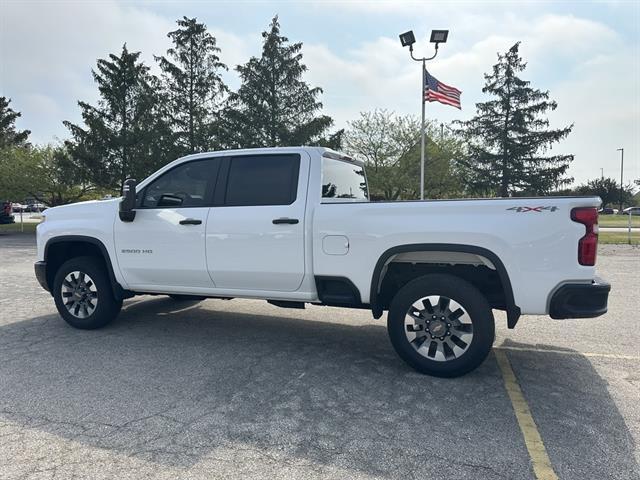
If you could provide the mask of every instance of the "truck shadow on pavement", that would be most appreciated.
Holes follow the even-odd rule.
[[[312,471],[316,476],[351,477],[350,473],[391,478],[532,478],[531,463],[493,355],[477,371],[456,380],[439,379],[417,374],[398,359],[389,344],[383,322],[355,325],[314,321],[301,318],[215,311],[216,301],[186,305],[170,314],[167,310],[176,304],[162,297],[128,305],[116,322],[101,331],[75,331],[53,314],[6,325],[0,328],[0,417],[5,427],[0,442],[25,442],[25,429],[50,435],[49,441],[72,440],[76,448],[86,448],[85,459],[90,462],[95,448],[172,468],[189,469],[202,462],[212,468],[231,461],[241,476],[277,477],[285,469],[294,477]],[[615,478],[636,478],[635,444],[601,377],[584,356],[519,351],[507,352],[560,478],[610,478],[615,463]]]

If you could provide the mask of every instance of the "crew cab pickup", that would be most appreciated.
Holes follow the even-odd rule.
[[[280,307],[303,308],[307,304],[369,309],[377,320],[388,310],[387,326],[392,345],[402,359],[419,371],[438,376],[459,376],[473,369],[487,357],[494,340],[494,309],[506,311],[507,324],[512,329],[522,314],[551,316],[556,319],[599,316],[606,312],[610,285],[596,277],[595,266],[598,234],[597,209],[601,203],[598,197],[560,197],[370,202],[363,162],[318,146],[225,151],[190,155],[170,163],[137,185],[133,179],[125,182],[123,198],[74,204],[47,209],[37,231],[36,275],[42,287],[51,292],[60,315],[74,327],[88,329],[102,327],[118,315],[124,299],[143,294],[167,295],[174,299],[237,298],[263,299]]]

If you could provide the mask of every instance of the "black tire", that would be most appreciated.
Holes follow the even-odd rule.
[[[495,339],[495,324],[492,311],[484,295],[470,283],[455,276],[443,274],[430,274],[413,280],[404,286],[396,295],[391,304],[388,315],[388,331],[391,342],[398,355],[407,363],[419,372],[438,377],[455,377],[463,375],[478,367],[487,357]],[[458,303],[467,314],[464,318],[470,320],[472,332],[470,343],[465,343],[466,350],[456,357],[449,348],[450,357],[440,356],[447,360],[439,361],[434,358],[428,358],[428,354],[434,355],[437,348],[445,349],[444,345],[431,335],[435,331],[428,331],[427,319],[422,325],[423,332],[416,333],[413,343],[408,337],[407,331],[411,332],[421,327],[406,326],[405,319],[411,306],[427,296],[445,297]],[[445,341],[458,341],[456,327],[450,328],[446,326]],[[420,319],[428,317],[429,322],[438,322],[438,331],[442,332],[443,327],[439,317],[434,321],[424,306],[425,310],[419,313]],[[448,316],[444,325],[451,325]],[[432,351],[433,344],[437,345]]]
[[[57,309],[64,320],[73,327],[81,329],[96,329],[104,326],[117,317],[122,307],[122,300],[115,298],[111,282],[102,261],[94,257],[85,256],[73,258],[62,264],[55,275],[52,292]],[[86,283],[94,292],[90,292],[92,297],[97,299],[92,311],[84,310],[86,316],[82,319],[73,314],[66,305],[72,301],[76,301],[75,293],[71,294],[69,282],[65,283],[65,278],[74,272],[79,272],[90,278]],[[79,311],[72,307],[79,305],[76,303],[71,305],[71,310]],[[63,289],[67,290],[63,294]]]
[[[205,300],[207,297],[191,295],[174,294],[170,294],[168,295],[172,300],[177,301],[190,301],[195,302]]]

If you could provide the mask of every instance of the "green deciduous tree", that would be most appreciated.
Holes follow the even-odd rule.
[[[167,34],[173,43],[166,56],[156,57],[162,72],[162,89],[168,123],[171,129],[176,150],[176,156],[219,148],[223,143],[221,139],[222,125],[220,114],[222,100],[227,89],[219,72],[227,68],[220,60],[218,55],[220,51],[216,44],[216,39],[208,32],[205,24],[197,22],[195,18],[184,17],[177,21],[179,28]]]
[[[316,144],[325,143],[330,140],[335,144],[339,142],[339,136],[328,139],[323,139],[333,122],[329,116],[319,114],[323,104],[317,99],[322,92],[320,87],[312,88],[301,79],[307,67],[302,63],[301,43],[290,44],[287,38],[280,34],[280,26],[276,15],[272,20],[269,30],[261,33],[264,40],[261,57],[252,57],[249,62],[236,68],[241,78],[242,84],[236,93],[231,94],[228,110],[230,144],[234,146],[245,147],[259,147]]]
[[[345,134],[345,150],[365,161],[367,168],[367,176],[372,198],[390,200],[419,198],[420,172],[420,122],[412,116],[398,116],[385,110],[377,110],[370,112],[362,112],[359,119],[351,122]],[[458,141],[450,135],[443,137],[438,134],[435,123],[428,123],[426,128],[427,134],[425,173],[425,195],[430,198],[450,198],[461,194],[460,182],[456,172],[456,159],[460,156],[461,149]]]
[[[9,198],[21,200],[27,197],[31,197],[48,206],[54,206],[74,202],[84,198],[95,189],[83,175],[84,171],[74,160],[64,146],[27,147],[15,146],[2,149],[2,168],[0,178],[0,190],[7,193]]]
[[[527,64],[519,57],[519,41],[504,54],[498,54],[498,61],[491,74],[485,74],[485,85],[482,92],[492,95],[493,99],[476,105],[477,113],[471,120],[459,123],[468,151],[469,185],[475,192],[496,194],[502,196],[517,194],[542,194],[569,183],[573,180],[564,176],[572,159],[572,155],[548,153],[551,146],[564,138],[571,132],[573,125],[558,129],[550,129],[545,113],[555,110],[558,104],[550,99],[549,92],[532,88],[529,82],[518,77],[518,73],[525,70]]]
[[[139,61],[140,52],[130,52],[124,44],[120,55],[110,54],[108,58],[97,60],[97,69],[92,72],[99,89],[100,99],[95,107],[83,101],[79,102],[85,126],[75,125],[68,121],[64,122],[72,134],[73,141],[66,142],[71,154],[89,174],[92,183],[97,186],[112,189],[119,189],[127,177],[143,178],[168,161],[166,148],[170,141],[168,129],[161,115],[156,87],[158,82],[150,75],[148,67]]]
[[[28,137],[31,132],[27,130],[20,131],[16,130],[15,123],[16,119],[20,117],[21,113],[13,110],[10,106],[11,100],[1,95],[0,100],[0,149],[7,147],[26,144]]]
[[[622,198],[620,186],[613,178],[597,178],[575,188],[575,193],[582,195],[590,195],[599,196],[602,201],[602,207],[615,206],[620,202],[621,198],[624,204],[629,204],[633,196],[633,191],[632,184],[622,188]]]

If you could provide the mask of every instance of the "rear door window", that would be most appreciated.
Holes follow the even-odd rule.
[[[280,155],[257,155],[233,157],[230,164],[226,189],[225,206],[231,206],[290,205],[296,200],[299,170],[300,166],[300,156],[296,154],[282,154]]]

